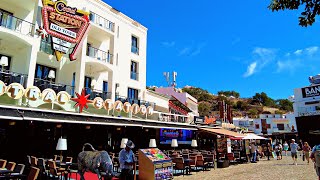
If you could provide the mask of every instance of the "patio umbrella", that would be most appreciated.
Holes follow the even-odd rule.
[[[265,140],[266,138],[259,136],[255,134],[250,133],[248,134],[243,138],[241,139],[246,140],[246,139],[249,140]]]

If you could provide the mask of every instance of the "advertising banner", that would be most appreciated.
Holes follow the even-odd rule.
[[[311,97],[320,96],[320,85],[316,85],[318,86],[313,86],[301,88],[302,93],[302,97],[305,98]]]

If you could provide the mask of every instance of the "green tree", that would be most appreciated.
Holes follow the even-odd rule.
[[[240,100],[242,101],[238,101],[234,104],[233,108],[234,106],[234,110],[235,109],[243,111],[247,110],[249,106],[247,102],[245,101]]]
[[[287,99],[279,99],[278,101],[277,99],[278,105],[281,111],[282,110],[287,111],[287,112],[290,111],[292,112],[293,110],[293,103]]]
[[[257,117],[258,113],[259,113],[257,109],[251,109],[248,111],[248,115],[250,115],[252,117]]]
[[[304,11],[301,12],[301,16],[299,16],[299,25],[303,27],[311,26],[315,21],[317,15],[320,15],[320,0],[271,0],[271,2],[268,8],[273,11],[286,10],[296,10],[300,9]]]
[[[233,96],[236,98],[239,98],[240,97],[240,93],[239,93],[235,91],[218,91],[218,95],[224,95],[228,97]]]
[[[262,93],[257,93],[252,97],[253,101],[254,102],[255,102],[261,105],[271,107],[277,107],[275,100],[271,99],[273,98],[268,97],[268,95],[264,92],[260,92]]]
[[[203,102],[199,102],[198,105],[198,111],[200,116],[209,116],[211,113],[211,104],[207,102],[201,101]]]

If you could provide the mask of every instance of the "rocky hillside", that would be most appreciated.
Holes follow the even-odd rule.
[[[292,113],[293,109],[292,102],[286,99],[279,99],[275,100],[270,97],[268,97],[266,93],[262,92],[261,93],[257,93],[253,96],[249,98],[241,98],[240,93],[233,91],[219,91],[217,95],[215,95],[201,88],[195,87],[186,87],[181,90],[188,93],[194,97],[198,99],[198,106],[199,112],[201,116],[213,116],[219,114],[218,103],[220,101],[224,101],[228,104],[232,106],[233,112],[234,117],[244,116],[248,115],[250,117],[257,117],[260,113],[271,114],[283,114],[291,111]]]

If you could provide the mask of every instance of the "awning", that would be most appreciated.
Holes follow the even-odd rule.
[[[228,136],[236,138],[241,138],[245,137],[245,135],[225,129],[221,128],[200,128],[200,130],[210,133],[222,135]]]

